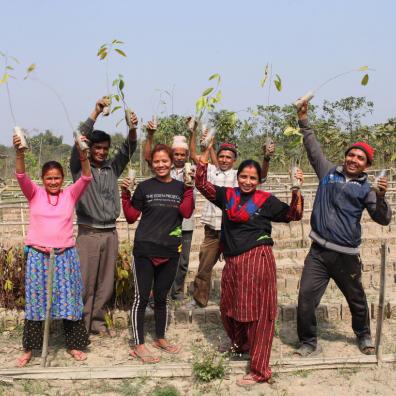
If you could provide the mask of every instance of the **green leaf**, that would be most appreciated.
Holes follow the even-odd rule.
[[[182,229],[181,226],[177,226],[176,228],[169,233],[169,236],[172,236],[181,237],[182,233]]]
[[[216,95],[216,102],[220,102],[222,99],[222,94],[221,90],[219,90]]]
[[[112,114],[116,111],[122,108],[120,107],[122,106],[116,106],[112,109],[111,114]]]
[[[230,116],[231,122],[234,126],[238,120],[238,118],[237,113],[233,112]]]
[[[365,74],[362,79],[361,81],[361,85],[366,86],[369,80],[369,75],[367,74]]]
[[[120,100],[120,96],[117,94],[115,94],[114,97],[118,103]]]
[[[280,76],[277,73],[276,75],[276,79],[274,81],[275,86],[278,91],[280,92],[282,89],[282,84]]]
[[[10,70],[14,70],[14,68],[12,66],[8,65],[4,68]]]
[[[101,60],[105,59],[108,53],[107,50],[103,52],[99,55],[100,60]]]
[[[12,56],[9,57],[17,63],[20,64],[20,62],[16,57]]]
[[[115,51],[124,57],[127,57],[127,55],[121,50],[117,48],[115,48]]]
[[[272,238],[267,235],[263,235],[261,236],[256,240],[258,241],[266,239],[270,239]]]
[[[29,64],[29,67],[28,67],[26,72],[29,73],[30,73],[35,70],[36,66],[35,62],[34,64],[33,62],[30,66]]]
[[[124,42],[116,39],[115,38],[112,42],[112,44],[124,44]]]
[[[7,82],[9,79],[10,75],[8,73],[4,73],[2,79],[0,80],[0,84],[7,83]]]
[[[268,78],[268,75],[269,65],[267,64],[264,71],[264,75],[262,79],[260,81],[260,87],[262,88],[265,84]]]
[[[217,79],[218,83],[219,83],[221,78],[219,74],[217,73],[213,74],[209,77],[209,79],[207,80],[211,81],[209,80]]]
[[[98,56],[100,56],[103,52],[107,51],[107,47],[102,47],[98,50],[97,55]]]
[[[360,71],[366,71],[370,68],[367,66],[362,66],[357,69]]]
[[[283,134],[286,136],[301,135],[301,134],[298,128],[296,128],[289,126],[284,130]]]
[[[206,96],[210,94],[214,89],[213,87],[209,87],[211,88],[207,88],[202,94],[202,96]]]
[[[119,80],[119,82],[118,86],[120,91],[122,91],[125,85],[124,81],[123,80]]]
[[[197,100],[196,105],[196,111],[197,113],[202,110],[202,109],[206,107],[207,102],[205,97],[203,96],[202,96]]]
[[[13,287],[13,282],[11,280],[7,279],[4,284],[4,289],[7,293],[7,291],[12,291]]]

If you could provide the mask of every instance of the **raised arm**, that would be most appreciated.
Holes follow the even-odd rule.
[[[300,188],[296,188],[292,190],[292,196],[290,206],[274,197],[271,202],[272,207],[270,208],[270,212],[271,220],[275,222],[284,222],[288,223],[291,221],[298,221],[302,219],[303,215],[304,200]],[[303,183],[304,175],[300,168],[296,172],[295,177],[300,180],[301,186]]]
[[[262,177],[261,182],[263,183],[266,181],[269,169],[269,164],[271,159],[275,152],[275,143],[272,142],[272,143],[268,145],[268,148],[265,143],[263,146],[263,151],[262,172]]]
[[[151,121],[150,120],[147,124],[146,128],[147,134],[144,147],[144,159],[149,166],[151,167],[151,151],[153,146],[154,134],[156,130],[156,125]]]
[[[90,115],[85,122],[80,123],[79,130],[81,134],[89,139],[94,127],[94,125],[98,117],[102,112],[105,105],[103,99],[99,99],[95,104],[95,106]],[[72,149],[70,160],[70,168],[74,182],[76,180],[81,169],[81,163],[79,157],[79,153],[75,144]]]
[[[309,160],[317,175],[319,179],[322,179],[326,174],[334,165],[331,161],[327,160],[322,150],[320,145],[313,132],[309,125],[307,112],[308,108],[308,103],[306,101],[303,105],[298,112],[298,123],[302,133],[303,137],[304,146],[307,152]]]
[[[196,164],[198,164],[197,154],[196,147],[196,133],[197,125],[198,125],[196,121],[194,121],[194,125],[192,125],[191,118],[191,116],[187,121],[188,129],[190,133],[189,146],[189,151],[190,159]]]
[[[16,173],[19,174],[25,173],[25,163],[24,156],[25,150],[24,148],[20,149],[19,146],[21,143],[21,139],[17,135],[13,135],[13,143],[16,153]]]
[[[370,191],[365,200],[365,205],[368,211],[370,216],[375,222],[384,226],[390,224],[392,217],[392,211],[389,205],[385,199],[385,195],[387,190],[387,177],[381,177],[378,182],[379,190],[378,192]]]
[[[29,202],[32,199],[38,187],[35,183],[32,182],[25,172],[25,165],[24,154],[25,150],[24,148],[20,149],[19,146],[21,142],[20,138],[13,134],[13,143],[16,153],[16,176],[19,184],[23,193]]]
[[[138,119],[135,113],[131,111],[131,116],[130,125],[132,125],[129,131],[128,136],[119,149],[117,153],[110,163],[117,177],[121,176],[121,175],[129,161],[132,155],[135,151],[137,146],[137,131]]]

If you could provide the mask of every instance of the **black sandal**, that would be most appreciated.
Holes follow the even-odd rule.
[[[357,338],[357,342],[359,349],[363,354],[368,355],[374,355],[375,353],[375,347],[370,336],[369,337],[365,336],[366,337],[359,337]]]

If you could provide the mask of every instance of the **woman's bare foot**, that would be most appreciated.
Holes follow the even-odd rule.
[[[156,339],[152,344],[152,346],[165,352],[171,354],[177,354],[180,352],[181,348],[179,345],[175,344],[171,344],[168,340],[164,339]]]
[[[260,382],[259,381],[255,380],[251,374],[247,374],[242,377],[238,379],[237,378],[236,384],[239,386],[243,387],[247,387],[255,385]]]
[[[67,353],[71,355],[74,359],[74,360],[79,361],[83,361],[87,359],[87,354],[82,351],[73,349],[71,350],[67,350]]]
[[[23,355],[18,359],[17,364],[18,367],[21,368],[27,365],[30,361],[32,357],[32,351],[25,351]]]
[[[136,345],[135,348],[131,349],[129,353],[132,357],[140,359],[143,363],[158,363],[161,359],[157,356],[153,355],[151,351],[144,345],[146,344],[139,344],[141,345]]]

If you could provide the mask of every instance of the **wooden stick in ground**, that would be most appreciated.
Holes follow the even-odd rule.
[[[377,316],[376,339],[376,353],[378,364],[380,364],[382,359],[382,330],[384,317],[385,303],[385,291],[386,267],[388,248],[388,244],[386,240],[383,240],[381,244],[381,257],[380,280],[380,288],[378,308]]]
[[[46,312],[46,317],[45,321],[43,343],[41,361],[41,367],[46,367],[48,351],[48,347],[50,326],[51,317],[52,297],[53,279],[53,275],[55,263],[55,256],[54,249],[51,249],[49,262],[48,269],[47,283],[46,287],[47,291]]]

